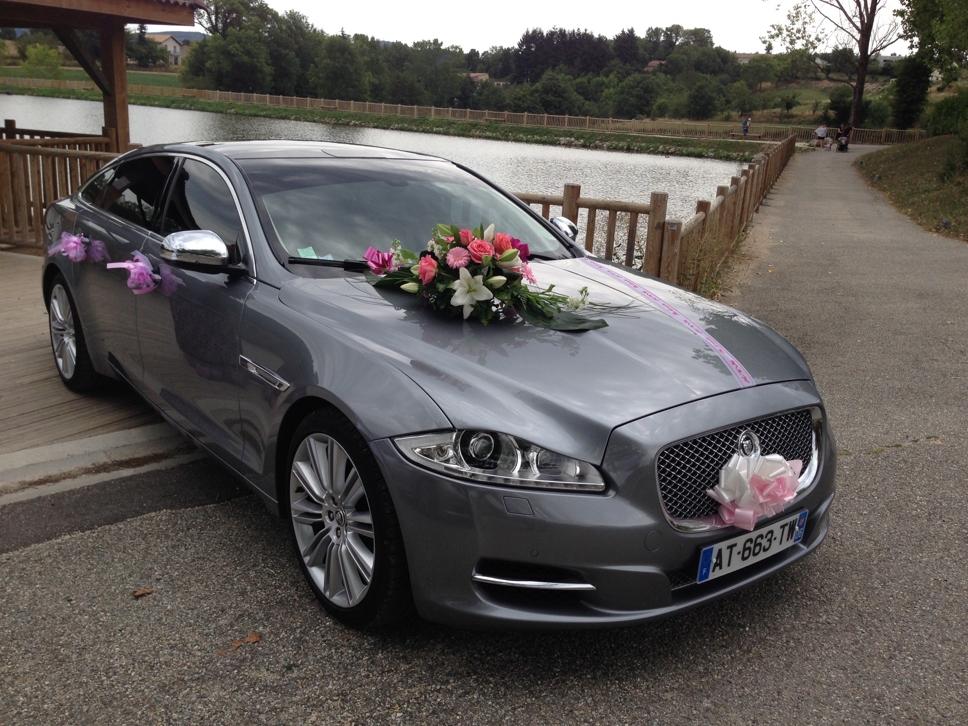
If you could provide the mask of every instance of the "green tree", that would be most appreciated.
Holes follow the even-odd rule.
[[[931,67],[918,56],[914,56],[904,59],[897,64],[892,106],[894,123],[897,128],[909,128],[917,122],[924,108],[926,102],[931,79]]]
[[[637,67],[642,65],[642,55],[638,36],[636,34],[634,28],[630,28],[620,31],[613,40],[613,49],[616,59],[621,63],[630,66]]]
[[[702,120],[710,118],[720,110],[721,98],[718,85],[704,78],[690,90],[687,97],[686,108],[688,118]]]
[[[902,7],[897,13],[902,22],[904,37],[915,44],[925,59],[935,68],[944,71],[956,66],[965,66],[968,62],[968,4],[963,0],[901,0]]]
[[[540,106],[545,113],[563,115],[585,115],[585,102],[575,89],[573,80],[566,74],[555,71],[546,71],[535,87]]]
[[[310,73],[311,82],[317,96],[325,98],[348,100],[367,100],[367,89],[364,68],[361,57],[351,39],[345,35],[328,36],[322,44],[321,51]]]
[[[647,117],[652,115],[656,94],[656,83],[651,77],[640,74],[635,74],[627,77],[618,84],[613,95],[611,115],[620,118],[626,118]]]
[[[742,66],[741,73],[741,77],[754,91],[761,91],[764,83],[772,83],[776,81],[778,76],[777,65],[775,58],[768,56],[758,56],[750,59],[746,65]]]
[[[40,43],[36,43],[26,47],[26,57],[23,67],[26,74],[31,77],[54,78],[60,78],[61,74],[60,66],[61,58],[59,51],[55,48]]]
[[[147,38],[145,25],[141,23],[138,27],[138,34],[126,33],[126,55],[140,67],[146,68],[161,64],[167,64],[169,59],[168,51],[161,45]]]

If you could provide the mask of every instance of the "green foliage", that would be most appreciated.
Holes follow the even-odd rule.
[[[850,116],[853,97],[852,90],[847,86],[838,86],[831,91],[829,99],[828,109],[835,123],[839,124],[847,122]]]
[[[47,45],[36,43],[26,47],[26,58],[24,64],[25,72],[32,77],[53,78],[59,78],[61,74],[60,66],[61,58],[57,49]]]
[[[896,66],[896,78],[893,97],[893,116],[896,127],[904,129],[909,128],[917,122],[924,108],[926,102],[931,80],[931,67],[916,56],[902,59]]]
[[[619,83],[615,90],[611,110],[611,115],[621,118],[647,117],[652,115],[656,94],[656,82],[650,77],[638,74],[629,76]]]
[[[864,100],[861,122],[865,127],[876,128],[888,126],[891,118],[891,107],[887,100],[880,98],[873,98]]]
[[[137,34],[126,32],[126,55],[141,68],[149,68],[156,65],[166,65],[169,60],[168,52],[162,45],[147,38],[145,25],[139,25]]]
[[[340,35],[325,38],[323,52],[319,55],[310,73],[310,82],[316,96],[352,100],[366,100],[368,91],[364,69],[363,61],[355,45],[349,37]]]
[[[925,127],[931,135],[957,134],[963,131],[968,124],[968,90],[964,90],[956,95],[944,99],[933,106],[927,116]]]
[[[687,116],[691,119],[704,120],[710,118],[720,110],[722,101],[719,87],[708,79],[703,79],[689,91],[687,98]]]
[[[919,50],[933,67],[943,71],[957,65],[964,66],[968,61],[968,4],[963,0],[901,0],[902,7],[898,14],[901,18],[906,38],[916,44]]]

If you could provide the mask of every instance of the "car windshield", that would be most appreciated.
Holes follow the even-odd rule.
[[[414,252],[425,249],[435,224],[444,223],[470,228],[493,223],[495,228],[527,243],[532,254],[557,259],[573,256],[559,240],[524,210],[483,181],[448,162],[434,160],[277,158],[239,160],[259,207],[268,236],[281,248],[284,256],[339,260],[359,260],[370,245],[385,251],[395,239]]]

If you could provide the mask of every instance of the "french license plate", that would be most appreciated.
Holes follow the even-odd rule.
[[[717,543],[704,547],[701,551],[697,579],[699,584],[736,571],[774,555],[802,541],[808,516],[808,510],[803,510],[769,526]]]

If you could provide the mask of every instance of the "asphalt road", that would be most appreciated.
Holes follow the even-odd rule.
[[[829,723],[965,723],[968,719],[968,591],[966,580],[965,480],[968,336],[968,247],[921,232],[863,187],[840,155],[819,153],[797,158],[762,214],[748,249],[755,253],[734,303],[779,328],[804,350],[826,395],[842,454],[831,534],[816,554],[756,587],[681,616],[633,629],[566,633],[489,633],[454,631],[418,621],[390,633],[364,635],[327,619],[304,583],[277,521],[215,466],[204,462],[0,507],[0,723],[277,723],[384,722]],[[812,201],[803,189],[824,189],[825,198]],[[154,591],[137,600],[131,592],[143,586]]]

